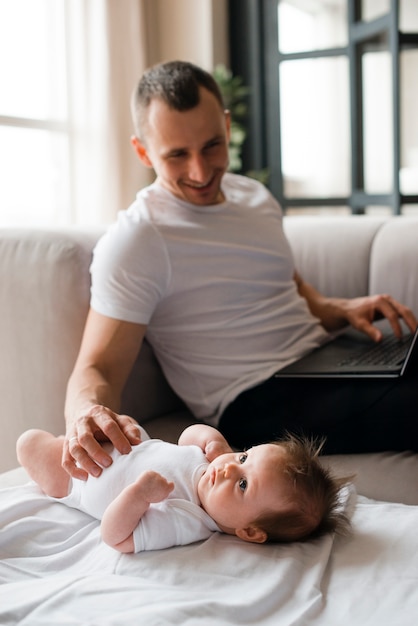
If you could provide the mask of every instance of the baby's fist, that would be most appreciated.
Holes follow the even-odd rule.
[[[219,456],[228,453],[232,452],[232,448],[225,442],[221,442],[216,440],[208,442],[205,449],[205,455],[208,461],[211,462]]]
[[[157,472],[150,470],[143,472],[137,481],[140,483],[142,494],[149,503],[155,503],[160,502],[166,499],[174,488],[174,483],[169,481],[163,476]]]

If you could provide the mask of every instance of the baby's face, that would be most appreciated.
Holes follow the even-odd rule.
[[[209,464],[198,485],[198,493],[202,506],[224,532],[234,534],[237,529],[244,529],[252,526],[257,518],[269,511],[285,510],[289,488],[289,484],[284,474],[281,479],[279,466],[284,465],[286,451],[281,446],[270,444],[264,444],[252,448],[245,452],[234,452],[221,455]]]

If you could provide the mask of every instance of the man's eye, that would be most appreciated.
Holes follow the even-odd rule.
[[[205,149],[207,150],[211,150],[209,149],[215,148],[221,144],[221,141],[219,140],[213,140],[213,141],[207,144],[206,143]]]
[[[239,481],[239,486],[240,490],[244,492],[246,490],[247,486],[247,480],[243,478],[242,477]]]
[[[239,461],[241,464],[245,463],[245,462],[247,459],[248,455],[246,453],[242,453],[239,457]]]

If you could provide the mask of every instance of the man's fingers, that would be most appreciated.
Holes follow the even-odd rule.
[[[69,442],[73,443],[75,438],[73,437],[69,440],[65,440],[63,450],[62,462],[62,466],[69,475],[73,478],[81,480],[87,480],[88,476],[88,473],[77,465],[75,460],[71,454],[69,450]]]
[[[141,441],[140,430],[136,421],[129,416],[125,415],[120,416],[106,407],[95,404],[87,414],[81,416],[73,423],[68,432],[64,447],[62,466],[72,477],[86,479],[87,475],[100,476],[102,469],[111,465],[112,459],[103,446],[103,442],[109,442],[122,454],[127,454],[132,450],[132,445],[138,445]]]
[[[131,450],[131,446],[140,443],[141,439],[138,423],[128,415],[120,415],[112,411],[106,407],[96,406],[91,413],[93,419],[97,430],[95,433],[95,439],[101,441],[110,441],[121,454],[128,454]],[[92,428],[90,424],[87,431],[91,432]]]
[[[392,297],[386,294],[379,295],[364,299],[364,304],[357,309],[353,309],[352,325],[366,334],[375,341],[380,341],[382,334],[380,330],[372,323],[379,319],[387,319],[396,337],[401,338],[403,333],[402,321],[413,333],[417,326],[417,321],[412,311]]]
[[[103,432],[101,429],[97,430],[93,424],[83,422],[77,425],[76,441],[69,445],[69,449],[72,456],[82,468],[96,476],[102,472],[97,470],[95,466],[99,466],[99,470],[109,466],[112,462],[111,456],[102,445],[110,439],[106,436],[101,436]],[[98,432],[100,439],[96,436]]]
[[[390,296],[385,296],[386,301],[392,308],[396,312],[397,316],[397,321],[402,333],[402,329],[399,323],[399,321],[401,318],[408,327],[411,332],[415,332],[418,322],[414,314],[410,308],[400,303],[396,300]]]
[[[72,478],[84,481],[88,479],[89,473],[85,471],[80,468],[72,461],[63,461],[62,466]]]
[[[122,431],[132,446],[133,445],[137,445],[142,442],[141,432],[138,423],[134,419],[129,416],[125,415],[118,415],[117,418],[118,423]]]
[[[412,332],[414,332],[417,326],[417,321],[413,313],[409,308],[402,304],[392,297],[384,293],[380,298],[377,304],[377,308],[383,317],[385,317],[389,322],[396,337],[401,338],[403,333],[401,322],[401,320],[405,323]]]

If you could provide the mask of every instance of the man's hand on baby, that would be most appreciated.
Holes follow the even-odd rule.
[[[140,475],[136,481],[136,485],[141,496],[143,498],[150,503],[157,503],[166,499],[174,488],[174,483],[169,481],[159,473],[151,470],[147,470]]]
[[[133,445],[138,445],[141,441],[140,431],[137,422],[128,415],[120,415],[101,405],[94,405],[84,414],[80,416],[67,426],[67,433],[64,445],[62,464],[63,468],[74,478],[86,480],[89,474],[97,477],[101,474],[102,468],[107,467],[112,463],[111,457],[104,449],[102,443],[111,442],[117,450],[123,454],[128,454],[131,450]]]

